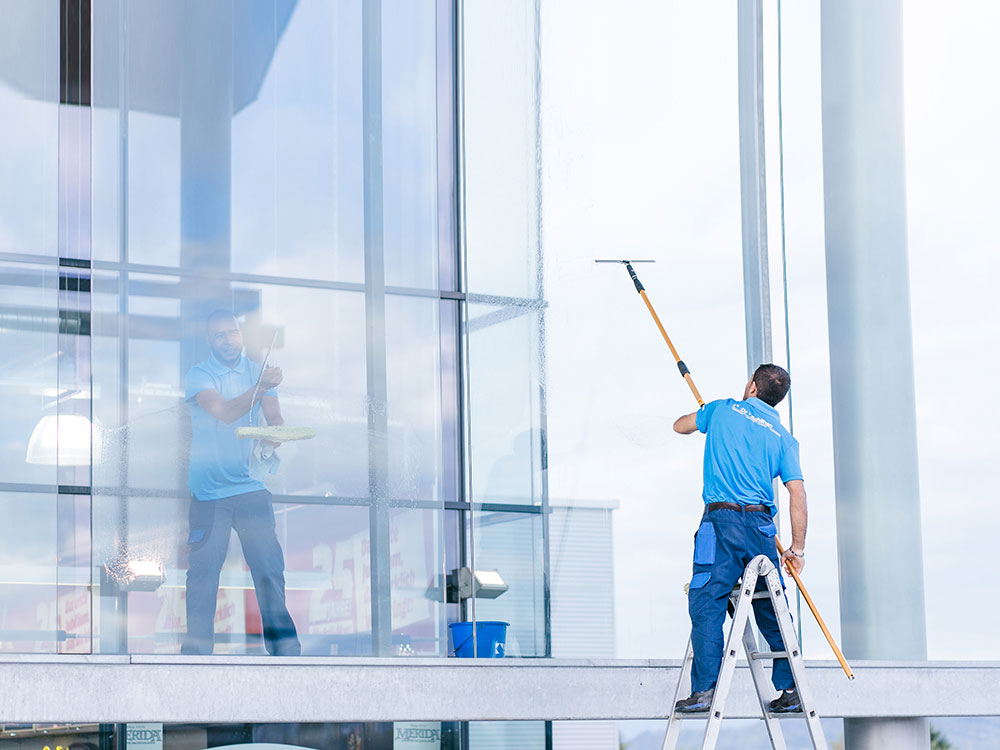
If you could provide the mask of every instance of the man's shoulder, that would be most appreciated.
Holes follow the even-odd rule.
[[[191,366],[186,374],[187,379],[198,378],[203,378],[207,377],[215,379],[215,369],[211,359],[206,359]]]
[[[720,408],[727,408],[736,403],[736,399],[728,398],[726,399],[720,399],[714,400],[705,405],[711,411]]]
[[[729,398],[725,399],[719,399],[709,402],[705,407],[706,413],[710,419],[714,420],[717,415],[731,411],[733,406],[738,403],[735,399]]]
[[[728,405],[733,399],[717,399],[704,404],[697,413],[697,419],[698,429],[703,432],[707,432],[711,423],[721,408],[723,412]]]
[[[220,386],[220,381],[215,368],[210,360],[205,360],[192,366],[185,375],[185,385],[186,401],[193,402],[198,393],[208,390],[218,390]]]

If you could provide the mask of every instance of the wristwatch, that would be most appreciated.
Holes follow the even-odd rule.
[[[804,559],[805,555],[804,552],[802,553],[795,552],[793,548],[788,548],[788,551],[796,557],[802,559]]]

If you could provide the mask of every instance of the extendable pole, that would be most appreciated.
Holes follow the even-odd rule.
[[[845,673],[849,679],[853,680],[855,676],[845,657],[833,638],[824,621],[794,568],[791,564],[787,564],[786,569],[795,581],[798,588],[810,609]],[[779,555],[783,555],[785,550],[780,541],[775,537],[776,545]]]
[[[651,261],[602,261],[595,262],[611,262],[624,264],[635,286],[636,290],[642,298],[676,362],[679,372],[687,383],[699,406],[704,406],[704,402],[693,380],[689,370],[685,363],[681,360],[677,351],[649,300],[644,288],[632,266],[632,262],[653,262]]]
[[[620,263],[625,265],[637,291],[641,296],[675,359],[679,370],[687,383],[699,406],[704,406],[704,402],[693,382],[690,372],[676,350],[648,298],[644,288],[633,268],[631,263],[651,261],[604,260],[597,260],[598,263]],[[849,679],[854,680],[854,674],[823,620],[800,578],[789,563],[786,568],[795,581],[798,588],[810,609],[845,673]],[[785,552],[779,540],[775,537],[777,549],[780,555]]]

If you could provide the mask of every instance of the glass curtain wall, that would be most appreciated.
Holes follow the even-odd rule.
[[[2,305],[0,332],[10,356],[1,376],[16,408],[3,451],[4,538],[0,649],[24,651],[175,653],[190,643],[192,612],[205,632],[190,652],[242,653],[447,655],[449,622],[459,616],[443,585],[446,566],[457,567],[460,481],[458,306],[455,219],[453,4],[388,4],[310,0],[252,3],[238,13],[230,2],[54,2],[6,3],[0,73],[0,110],[11,127],[0,152]]]
[[[162,568],[162,584],[147,592],[109,584],[100,591],[103,649],[169,653],[187,649],[196,570],[207,554],[223,555],[215,615],[216,653],[275,652],[268,636],[282,603],[261,598],[262,579],[284,562],[285,605],[305,654],[445,655],[448,611],[439,586],[445,551],[445,500],[454,500],[458,464],[441,450],[456,443],[456,377],[441,372],[457,364],[441,354],[454,336],[455,313],[440,295],[455,288],[447,273],[454,250],[451,153],[439,143],[438,117],[452,110],[450,4],[442,2],[383,8],[378,3],[301,1],[255,3],[239,13],[228,3],[95,3],[95,183],[95,262],[106,307],[95,335],[96,409],[107,436],[95,470],[95,561],[151,562]],[[249,428],[282,424],[313,436],[272,447],[266,440],[240,443],[231,426],[205,417],[199,387],[221,381],[230,397],[258,389],[262,402],[230,424]],[[216,524],[229,522],[221,500],[264,482],[274,514],[232,518],[241,543],[214,551]],[[226,450],[243,450],[254,482],[234,487]],[[241,342],[248,365],[243,380],[218,366]],[[258,533],[278,537],[284,560],[260,549]],[[220,326],[242,340],[219,345]],[[282,381],[272,389],[273,369],[280,368]]]

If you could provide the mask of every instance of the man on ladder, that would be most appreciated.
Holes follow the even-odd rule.
[[[730,594],[749,562],[763,553],[779,569],[789,562],[799,574],[803,569],[807,516],[806,497],[799,462],[799,442],[781,425],[776,407],[791,387],[789,373],[779,366],[767,364],[759,366],[745,389],[742,401],[731,399],[711,401],[696,412],[680,417],[673,426],[676,432],[689,435],[697,430],[707,435],[704,454],[704,515],[695,537],[693,574],[689,590],[689,612],[692,623],[693,658],[690,696],[676,703],[676,711],[683,713],[707,712],[711,704],[723,656],[724,642],[723,628]],[[773,713],[801,711],[801,704],[787,659],[774,659],[771,682],[781,695],[769,705]],[[776,528],[772,518],[777,514],[772,481],[779,475],[789,491],[792,543],[779,562],[775,542]],[[771,599],[761,598],[752,601],[756,623],[773,651],[785,650]],[[767,589],[764,577],[758,579],[758,590]]]

